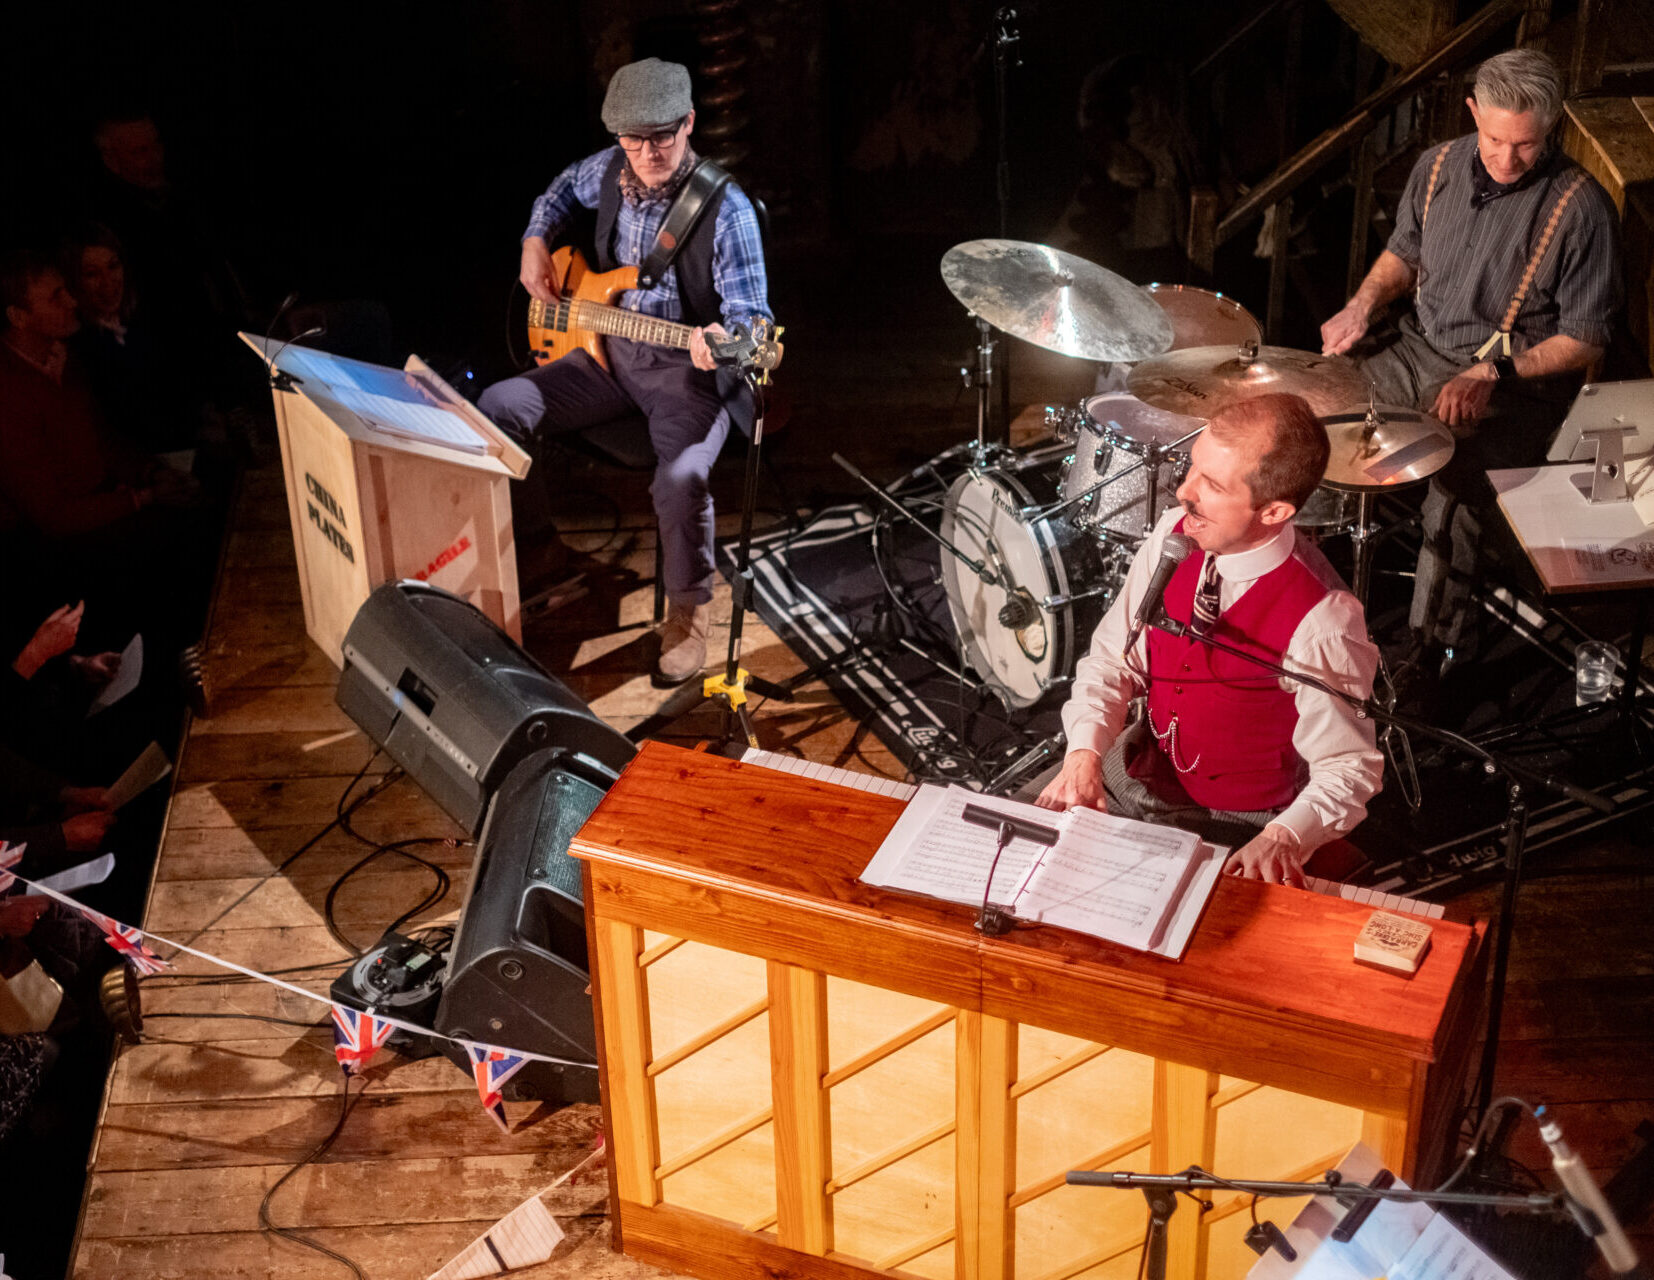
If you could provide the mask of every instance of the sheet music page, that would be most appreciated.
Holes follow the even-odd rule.
[[[143,671],[143,639],[141,633],[135,633],[121,655],[116,675],[92,701],[85,714],[89,717],[119,701],[137,688]]]
[[[385,432],[480,454],[486,452],[487,444],[461,415],[451,410],[431,405],[420,393],[409,387],[408,398],[334,384],[325,393],[355,414],[370,427]]]
[[[1065,816],[1019,802],[978,795],[962,787],[922,786],[860,877],[864,883],[924,894],[944,900],[974,906],[981,906],[986,878],[998,844],[998,832],[964,821],[963,812],[967,803],[1050,827],[1060,827]],[[1026,838],[1015,838],[1004,851],[995,870],[992,901],[1008,905],[1044,847]]]
[[[1513,1276],[1442,1214],[1437,1212],[1405,1255],[1389,1269],[1388,1280],[1516,1280]]]
[[[1111,815],[1078,807],[1067,812],[1064,838],[1044,855],[1012,909],[1021,918],[1068,927],[1146,951],[1155,946],[1199,863],[1198,851],[1208,848],[1192,833]]]

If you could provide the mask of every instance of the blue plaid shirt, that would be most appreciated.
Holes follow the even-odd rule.
[[[726,188],[714,227],[712,272],[725,326],[750,323],[754,315],[774,319],[767,302],[767,281],[759,227],[750,201],[733,181]],[[596,210],[604,177],[619,148],[612,147],[567,167],[535,201],[523,239],[540,236],[549,242],[567,226],[577,206]],[[635,206],[622,199],[618,212],[614,247],[615,259],[622,265],[639,266],[651,247],[672,201],[658,198]],[[675,264],[668,268],[652,289],[627,291],[616,296],[618,306],[680,323],[683,319]]]

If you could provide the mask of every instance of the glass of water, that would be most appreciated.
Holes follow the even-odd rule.
[[[1612,695],[1615,672],[1620,656],[1616,646],[1602,641],[1589,640],[1580,643],[1575,650],[1576,705],[1607,701]]]

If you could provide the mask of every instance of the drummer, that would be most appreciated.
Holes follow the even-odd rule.
[[[1562,112],[1561,75],[1552,60],[1536,50],[1518,49],[1489,58],[1478,70],[1469,106],[1476,132],[1423,152],[1407,181],[1390,241],[1351,300],[1321,327],[1325,352],[1359,358],[1381,401],[1426,411],[1455,429],[1461,441],[1450,466],[1434,478],[1424,509],[1425,534],[1410,620],[1421,640],[1421,675],[1438,675],[1459,639],[1467,591],[1484,542],[1477,513],[1492,506],[1486,470],[1536,463],[1588,370],[1604,353],[1622,294],[1617,212],[1603,188],[1563,153],[1552,134]],[[1390,333],[1368,337],[1369,319],[1386,304],[1411,290],[1417,306]]]
[[[1235,848],[1225,870],[1277,883],[1302,884],[1304,862],[1317,847],[1355,827],[1383,777],[1372,724],[1336,698],[1152,627],[1123,655],[1125,641],[1169,534],[1179,531],[1196,544],[1164,591],[1165,610],[1175,619],[1212,625],[1215,636],[1363,698],[1370,695],[1377,659],[1361,607],[1313,545],[1299,534],[1291,518],[1322,478],[1329,450],[1326,434],[1301,397],[1276,394],[1239,401],[1218,413],[1192,447],[1190,471],[1176,493],[1182,509],[1168,511],[1138,551],[1118,597],[1096,630],[1089,652],[1078,664],[1071,697],[1061,713],[1069,747],[1061,769],[1039,794],[1037,804],[1059,810],[1079,805],[1183,827]]]

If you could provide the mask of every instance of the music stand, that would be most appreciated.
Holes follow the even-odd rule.
[[[1547,462],[1582,461],[1595,454],[1589,485],[1579,486],[1593,504],[1627,501],[1631,496],[1626,481],[1626,457],[1654,453],[1654,379],[1583,385],[1546,454]]]

